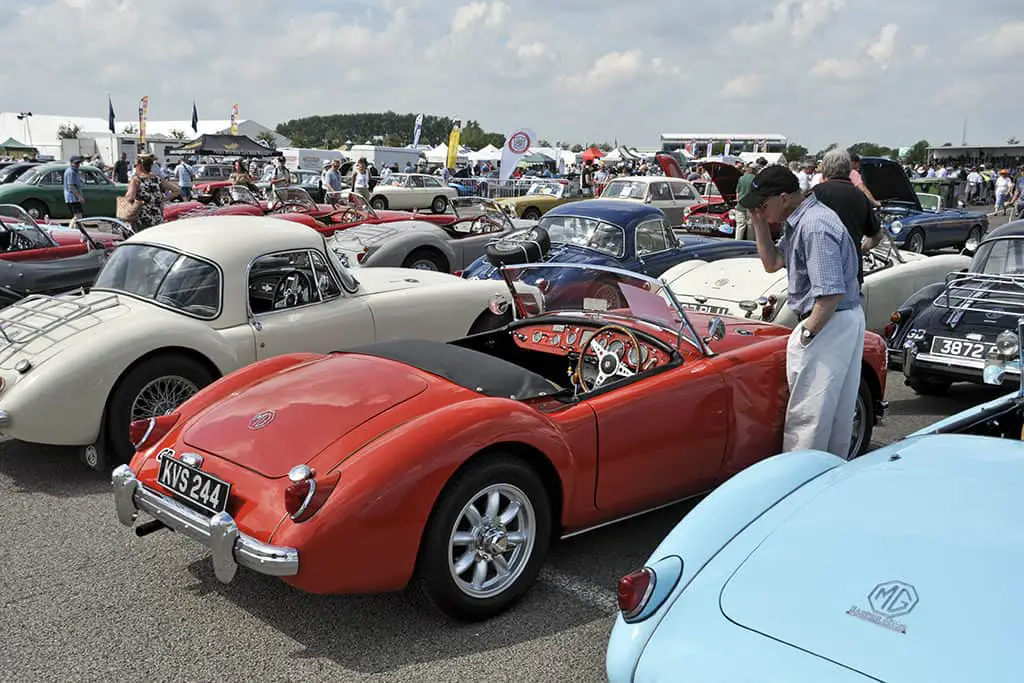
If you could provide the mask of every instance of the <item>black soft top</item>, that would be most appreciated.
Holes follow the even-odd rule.
[[[552,395],[561,391],[560,387],[543,376],[504,360],[472,349],[441,342],[411,339],[384,341],[349,349],[349,352],[394,360],[444,378],[458,385],[487,396],[523,400]]]

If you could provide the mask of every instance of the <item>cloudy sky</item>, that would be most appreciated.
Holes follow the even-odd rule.
[[[251,0],[245,3],[215,0],[0,0],[0,38],[5,64],[0,74],[1,109],[12,111],[105,117],[108,91],[121,120],[129,121],[141,95],[150,95],[150,119],[188,119],[194,97],[203,119],[226,119],[236,101],[243,116],[271,126],[293,117],[363,111],[423,112],[478,119],[486,130],[505,132],[526,125],[553,142],[613,141],[656,146],[660,132],[780,133],[815,150],[831,142],[869,141],[906,146],[921,138],[959,143],[965,117],[970,143],[1001,143],[1011,136],[1024,138],[1024,99],[1020,95],[1024,26],[1020,0],[720,0],[711,3],[694,0]]]

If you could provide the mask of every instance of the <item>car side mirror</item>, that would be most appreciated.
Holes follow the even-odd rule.
[[[741,300],[738,305],[741,309],[749,313],[756,311],[758,307],[758,302],[750,300]]]
[[[727,329],[725,323],[721,318],[716,316],[711,319],[708,324],[708,335],[711,340],[718,341],[723,339],[726,334]]]

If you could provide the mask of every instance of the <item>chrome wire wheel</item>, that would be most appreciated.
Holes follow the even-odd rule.
[[[851,460],[859,456],[864,444],[865,432],[865,422],[867,410],[862,393],[858,393],[855,408],[853,420],[853,426],[850,449],[847,460]]]
[[[135,421],[169,414],[193,395],[198,392],[199,388],[195,383],[181,376],[163,376],[154,379],[145,384],[136,396],[131,405],[130,420]]]
[[[529,497],[519,488],[510,484],[493,484],[477,492],[458,514],[449,538],[449,571],[456,586],[466,595],[476,599],[487,599],[498,595],[515,584],[526,567],[532,555],[536,536],[536,515]]]
[[[409,266],[410,268],[435,272],[439,272],[439,269],[436,263],[429,259],[417,259]]]

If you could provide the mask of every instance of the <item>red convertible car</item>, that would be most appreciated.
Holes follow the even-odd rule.
[[[710,182],[705,182],[705,189],[702,202],[684,209],[684,218],[681,230],[690,233],[716,237],[731,237],[735,235],[736,221],[735,213],[737,188],[742,172],[734,165],[717,161],[711,161],[700,164],[709,172]],[[678,163],[669,154],[657,154],[656,159],[666,175],[674,177],[684,177]],[[709,189],[714,187],[714,193]],[[693,181],[697,183],[705,181]]]
[[[79,226],[66,228],[58,224],[38,224],[20,205],[0,204],[0,259],[10,261],[49,261],[82,255],[96,248],[109,249],[133,232],[117,219],[98,218],[82,219]],[[123,225],[125,232],[117,230]],[[103,229],[109,224],[110,230]]]
[[[617,269],[576,264],[531,264],[504,268],[509,293],[492,298],[492,329],[448,344],[422,341],[386,341],[344,352],[280,356],[247,367],[208,386],[171,414],[132,424],[135,458],[112,473],[118,519],[132,527],[140,510],[154,519],[135,528],[140,537],[168,526],[211,548],[217,579],[231,581],[239,565],[317,594],[394,591],[411,583],[428,602],[453,619],[486,619],[515,603],[535,581],[552,540],[709,491],[736,472],[779,451],[787,399],[785,364],[788,329],[756,321],[688,314],[661,281]],[[885,345],[878,335],[867,333],[852,450],[861,453],[882,410],[886,378]],[[617,290],[613,305],[600,293]]]

